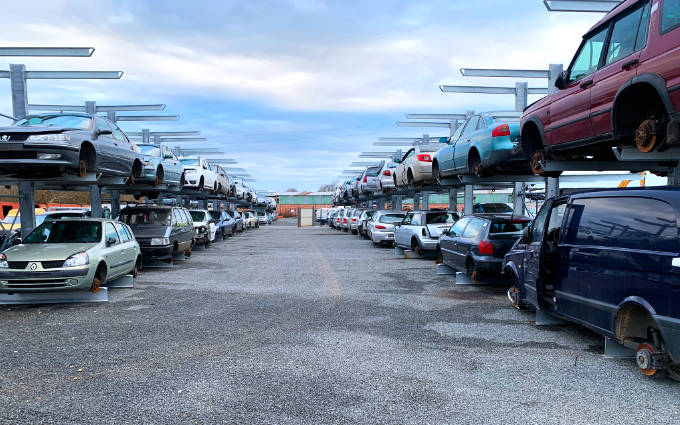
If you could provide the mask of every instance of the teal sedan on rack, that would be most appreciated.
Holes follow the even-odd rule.
[[[448,146],[438,151],[433,160],[432,171],[434,180],[441,182],[443,178],[461,175],[476,175],[481,177],[502,172],[514,172],[527,170],[527,158],[521,150],[519,142],[519,123],[521,112],[487,112],[471,116],[458,129],[450,140]]]

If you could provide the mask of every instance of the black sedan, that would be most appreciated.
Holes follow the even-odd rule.
[[[115,123],[95,114],[75,113],[49,113],[51,114],[30,115],[8,127],[0,127],[0,174],[13,177],[47,177],[65,174],[74,174],[84,177],[89,173],[127,177],[129,185],[134,183],[134,179],[141,176],[143,156],[138,146],[131,142]]]
[[[527,217],[513,217],[509,215],[489,215],[479,214],[462,218],[447,231],[441,233],[439,242],[443,264],[470,275],[474,281],[487,277],[500,277],[502,272],[502,264],[504,256],[520,236],[524,228],[530,224],[531,219]]]

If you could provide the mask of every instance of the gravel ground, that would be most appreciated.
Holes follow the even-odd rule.
[[[143,271],[132,289],[110,289],[110,303],[15,307],[0,307],[0,334],[3,362],[0,377],[0,423],[187,424],[222,423],[279,423],[302,424],[339,423],[673,423],[680,423],[680,383],[643,377],[631,360],[604,359],[602,338],[576,325],[535,327],[530,314],[511,309],[502,287],[456,287],[451,276],[435,276],[433,261],[399,259],[390,248],[374,248],[370,242],[325,227],[299,229],[282,219],[274,225],[251,231],[202,251],[170,271]]]

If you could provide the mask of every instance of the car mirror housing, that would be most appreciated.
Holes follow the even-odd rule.
[[[567,75],[566,71],[564,71],[560,73],[555,81],[554,86],[560,90],[564,89],[566,87]]]
[[[12,239],[11,244],[13,246],[21,244],[23,242],[21,238],[14,238],[16,239]]]
[[[111,129],[97,129],[96,132],[97,136],[104,135],[109,135],[113,134]]]
[[[114,245],[116,243],[116,239],[113,237],[108,237],[106,241],[106,247]]]

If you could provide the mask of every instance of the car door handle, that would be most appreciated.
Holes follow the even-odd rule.
[[[621,65],[621,69],[625,69],[630,68],[638,64],[639,63],[639,59],[635,58],[637,59],[633,59]]]
[[[580,88],[584,89],[592,85],[593,84],[593,80],[589,80],[585,81],[580,84]]]

